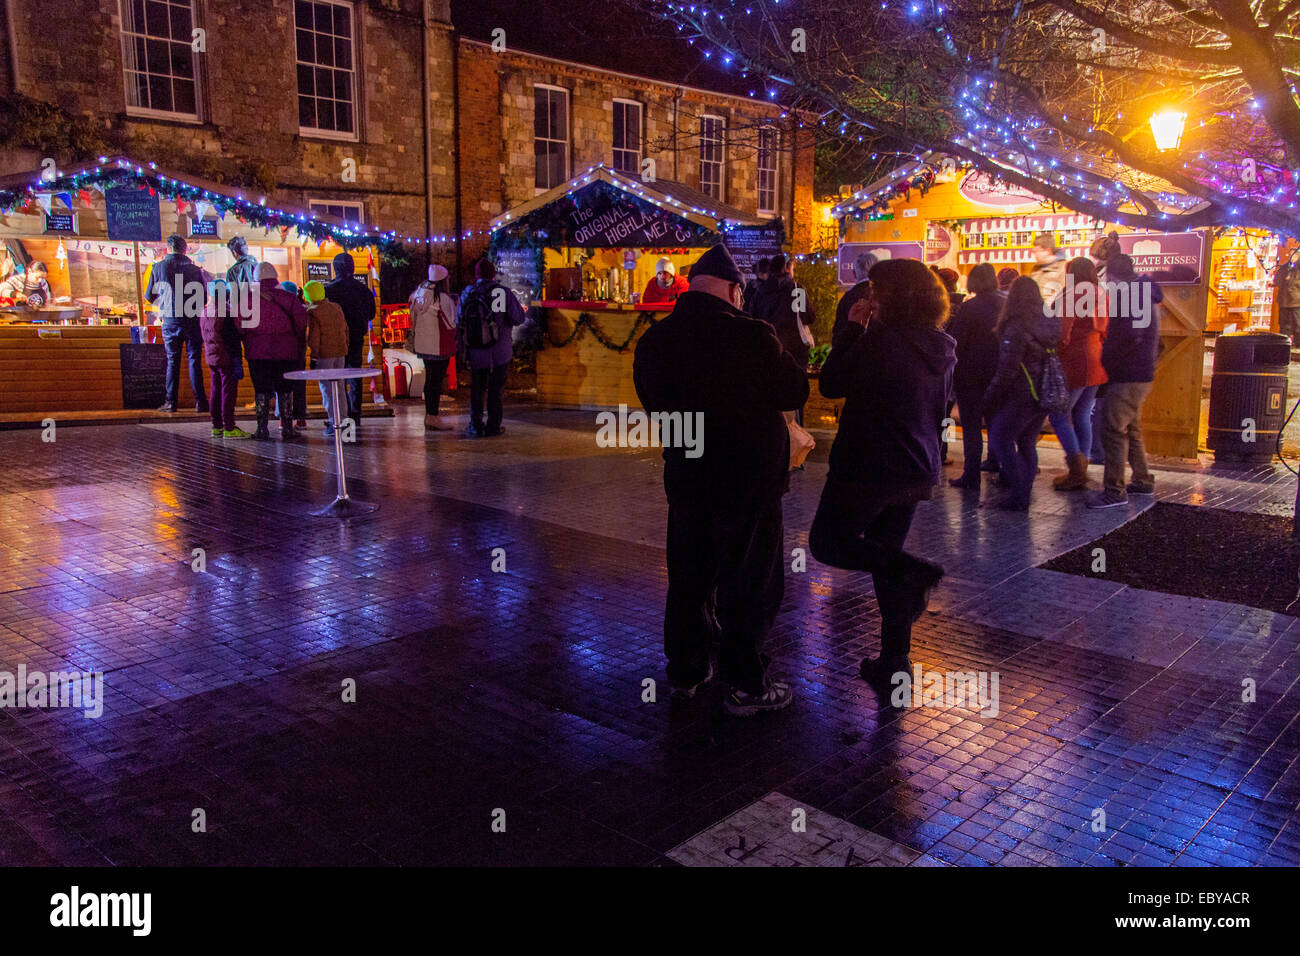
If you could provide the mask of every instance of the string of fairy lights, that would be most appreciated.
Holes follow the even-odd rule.
[[[965,130],[953,142],[986,160],[996,178],[1000,167],[1046,184],[1077,200],[1122,207],[1127,202],[1142,208],[1134,183],[1146,175],[1117,159],[1098,170],[1099,156],[1081,156],[1082,149],[1052,156],[1052,150],[1040,149],[1035,139],[1050,129],[1087,144],[1088,140],[1069,133],[1069,128],[1106,133],[1085,118],[1061,114],[1059,122],[1032,114],[1020,120],[994,108],[991,100],[997,84],[979,72],[969,54],[964,56],[972,75],[955,96],[955,115]],[[1300,201],[1300,169],[1290,170],[1261,158],[1239,169],[1232,159],[1212,160],[1199,150],[1195,158],[1175,160],[1188,177],[1228,198],[1224,213],[1231,220],[1242,212],[1231,200],[1251,201],[1294,209]],[[687,42],[702,40],[716,48],[700,47],[704,57],[728,67],[739,67],[744,77],[755,73],[774,85],[798,86],[791,78],[781,76],[718,39],[715,34],[726,31],[728,18],[761,16],[775,26],[767,10],[751,0],[728,0],[729,12],[704,4],[669,2],[663,3],[664,17],[674,22],[678,32],[697,31]],[[950,55],[958,56],[957,46],[945,21],[946,7],[931,0],[879,0],[880,10],[896,9],[903,21],[935,32]],[[1168,219],[1170,209],[1182,213],[1204,208],[1209,199],[1186,192],[1174,192],[1154,185],[1155,191],[1142,197],[1156,201],[1160,218]],[[1215,120],[1260,117],[1262,105],[1256,96],[1239,107],[1228,106],[1200,118],[1198,129]],[[861,208],[857,200],[868,200],[867,209],[878,208],[900,191],[924,187],[925,183],[906,180],[890,184],[870,196],[854,196],[855,215]],[[845,137],[863,123],[846,110],[832,109],[820,119],[820,125]],[[766,99],[776,99],[776,86],[768,87]],[[1295,82],[1288,84],[1292,97],[1298,95]],[[1261,173],[1269,173],[1275,180],[1267,183]],[[849,204],[839,205],[836,214],[846,211]],[[1232,166],[1234,175],[1224,172],[1224,165]]]

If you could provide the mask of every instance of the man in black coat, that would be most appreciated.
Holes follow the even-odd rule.
[[[152,268],[146,298],[157,303],[167,360],[165,379],[165,401],[159,410],[173,412],[178,409],[179,375],[182,347],[187,352],[190,379],[198,412],[209,412],[208,396],[204,386],[203,365],[204,351],[199,319],[207,300],[207,289],[202,270],[185,254],[187,246],[185,239],[177,233],[167,238],[168,255]]]
[[[665,617],[665,648],[669,680],[687,697],[712,676],[709,653],[713,630],[714,592],[720,637],[719,666],[730,688],[724,707],[739,717],[787,706],[794,698],[788,685],[768,680],[762,646],[780,605],[784,583],[782,496],[788,488],[789,439],[783,411],[802,407],[809,394],[806,372],[782,347],[770,326],[740,312],[743,278],[726,248],[717,244],[690,269],[690,290],[679,297],[674,311],[641,336],[634,359],[634,383],[646,411],[703,415],[703,451],[665,447],[664,483],[669,505],[667,556],[669,587]]]
[[[348,328],[348,351],[345,364],[347,368],[362,368],[365,340],[376,310],[374,297],[363,282],[354,277],[355,264],[351,255],[343,251],[332,259],[336,278],[325,285],[326,299],[339,305],[343,312]],[[363,395],[363,379],[352,379],[347,382],[348,417],[353,421],[357,434],[360,430]]]

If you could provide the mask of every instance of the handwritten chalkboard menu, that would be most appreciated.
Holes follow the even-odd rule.
[[[541,296],[542,277],[534,250],[528,247],[498,249],[494,254],[493,260],[497,270],[497,281],[513,291],[524,307],[528,307],[530,303]]]
[[[220,234],[219,229],[220,220],[216,218],[189,219],[189,236],[200,238],[219,238]]]
[[[330,281],[333,277],[333,271],[332,262],[325,260],[305,260],[304,265],[307,280]]]
[[[120,241],[142,241],[156,242],[162,240],[160,210],[157,195],[151,195],[147,189],[139,189],[133,186],[116,186],[108,189],[105,193],[108,238]]]
[[[46,213],[45,218],[45,233],[72,234],[76,233],[76,213]]]
[[[760,226],[737,226],[729,228],[724,233],[722,241],[743,273],[754,275],[757,262],[760,258],[769,258],[781,252],[785,239],[783,220],[779,218]]]
[[[124,344],[119,344],[123,409],[151,409],[159,407],[166,400],[165,389],[166,358],[165,347],[160,344]]]

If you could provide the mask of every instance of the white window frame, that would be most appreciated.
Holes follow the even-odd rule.
[[[308,202],[309,211],[313,213],[329,215],[327,207],[332,206],[356,211],[359,215],[356,221],[360,226],[365,224],[365,212],[364,203],[356,201],[326,199],[322,198],[310,198]]]
[[[192,48],[192,36],[185,44],[191,47],[190,53],[193,70],[195,109],[194,114],[140,106],[131,104],[131,88],[130,75],[134,73],[146,76],[151,75],[147,68],[143,71],[131,70],[128,65],[131,60],[131,51],[127,48],[137,36],[146,40],[164,40],[144,32],[128,30],[127,8],[133,0],[118,0],[118,13],[120,20],[119,32],[121,41],[123,86],[127,116],[160,119],[198,124],[202,122],[201,58]],[[191,29],[199,26],[199,13],[197,0],[187,0],[190,11]],[[182,5],[176,0],[170,0],[169,7]],[[179,42],[168,36],[166,42]],[[168,73],[169,79],[174,81],[175,77]]]
[[[311,3],[346,8],[349,12],[351,53],[350,84],[350,103],[352,108],[353,130],[341,131],[298,125],[299,135],[308,138],[359,142],[361,121],[358,93],[359,50],[357,5],[349,0],[303,0]],[[293,31],[295,80],[295,112],[297,112],[302,92],[297,80],[297,70],[299,66],[337,68],[314,62],[301,61],[297,57],[297,7],[299,0],[293,0],[291,26]],[[313,99],[319,98],[313,93]]]
[[[615,97],[611,109],[614,122],[613,128],[612,147],[613,165],[615,170],[631,175],[639,174],[644,154],[644,105],[639,101]],[[636,109],[637,150],[632,150],[625,146],[621,148],[617,145],[616,136],[626,132],[626,123],[621,128],[617,121],[617,109],[619,105]],[[618,161],[620,153],[635,154],[635,159],[630,170],[619,170]]]
[[[779,187],[780,180],[779,173],[780,129],[774,126],[763,126],[758,131],[758,142],[756,152],[756,176],[757,210],[760,215],[775,215],[780,202]],[[765,135],[773,137],[770,149],[770,167],[763,167],[764,148],[763,141]],[[771,201],[769,205],[764,205],[763,200],[764,191],[763,180],[765,171],[771,176],[770,197]]]
[[[571,179],[570,165],[571,161],[571,102],[570,91],[564,87],[536,82],[533,86],[534,100],[534,154],[535,160],[534,178],[535,194],[541,194]],[[537,94],[540,89],[551,93],[558,92],[563,94],[564,108],[562,139],[538,136],[536,117]],[[538,171],[536,160],[536,145],[538,141],[549,143],[559,143],[563,148],[563,167],[560,180],[547,186],[537,186]]]
[[[701,192],[720,202],[724,202],[726,194],[726,118],[715,114],[700,114],[700,174],[699,179]],[[705,176],[706,166],[717,166],[717,195],[709,190],[710,183]],[[705,146],[715,142],[717,143],[719,159],[715,160],[705,160]],[[710,121],[715,121],[718,125],[716,138],[710,134],[706,140],[705,126]]]

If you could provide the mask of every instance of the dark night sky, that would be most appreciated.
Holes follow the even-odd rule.
[[[681,39],[672,24],[657,18],[626,0],[451,0],[452,22],[465,36],[489,42],[493,28],[504,27],[508,47],[670,82],[744,95],[752,89],[762,90],[761,84],[743,80],[735,73],[717,67],[694,47]]]

